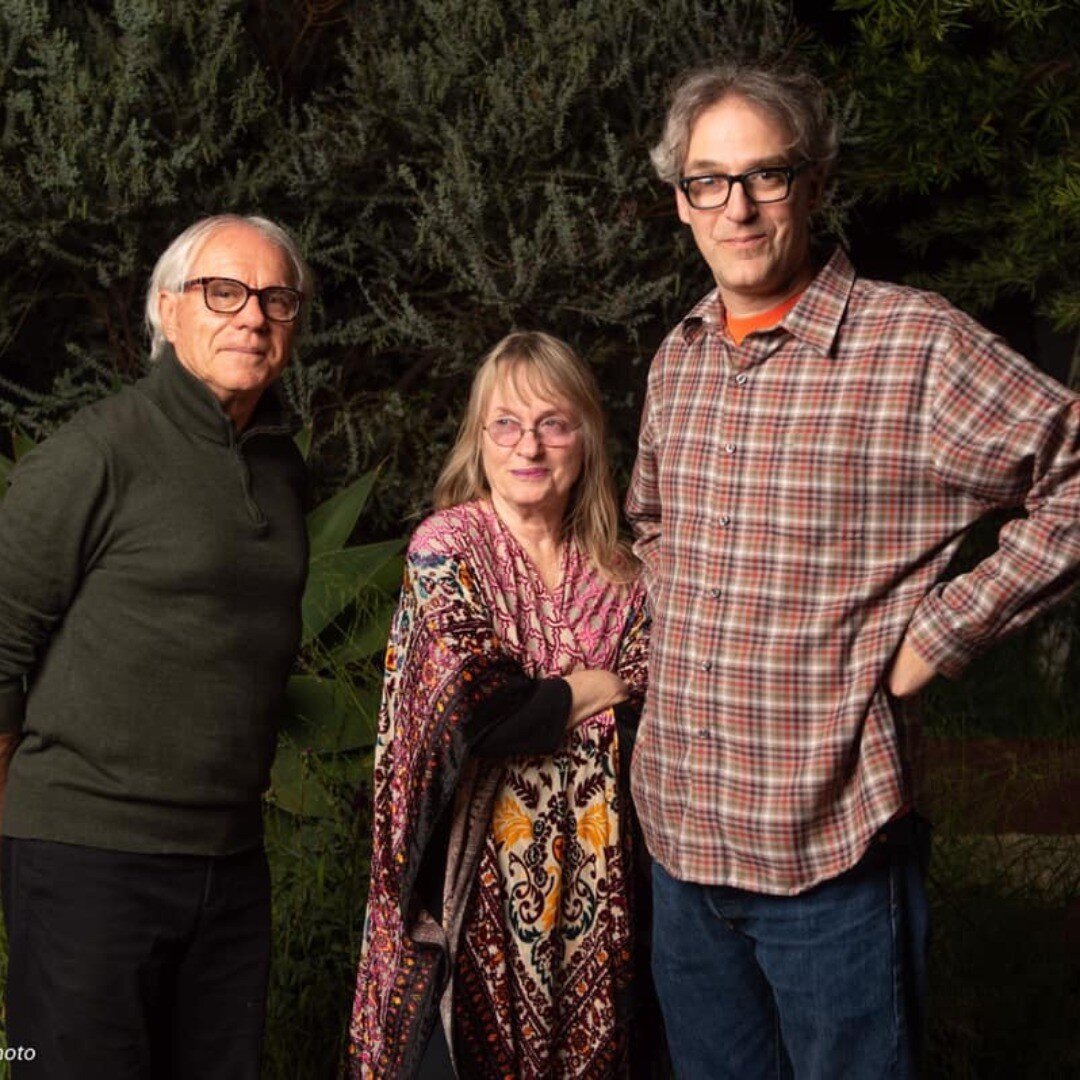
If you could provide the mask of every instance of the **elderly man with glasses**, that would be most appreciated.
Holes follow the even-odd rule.
[[[805,72],[728,66],[692,72],[677,87],[653,159],[717,284],[664,341],[652,365],[628,504],[654,613],[649,689],[632,772],[632,787],[654,866],[654,969],[676,1068],[685,1077],[905,1078],[917,1073],[924,1006],[926,822],[916,815],[915,697],[936,673],[955,677],[974,656],[1063,597],[1080,576],[1080,400],[939,296],[859,277],[844,251],[814,252],[810,222],[837,147],[821,84]],[[991,510],[1026,510],[1002,528],[997,551],[968,572],[945,581],[945,569],[963,536]]]
[[[285,681],[298,644],[308,548],[303,514],[304,468],[273,386],[288,362],[310,274],[292,238],[269,220],[224,215],[197,222],[169,245],[153,272],[146,301],[154,364],[148,377],[83,411],[18,464],[0,514],[0,779],[4,779],[2,885],[9,949],[6,1022],[8,1045],[19,1049],[14,1073],[53,1078],[252,1078],[259,1075],[270,940],[269,878],[262,842],[260,795],[266,787]]]

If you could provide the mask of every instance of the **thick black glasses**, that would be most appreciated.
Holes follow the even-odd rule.
[[[512,417],[505,416],[495,419],[484,428],[495,444],[502,447],[515,447],[527,432],[533,433],[538,441],[546,447],[561,447],[569,445],[581,424],[573,425],[566,419],[559,417],[548,417],[534,427],[526,427],[519,421]]]
[[[272,321],[286,323],[294,321],[299,314],[302,303],[302,295],[298,290],[282,286],[269,286],[259,289],[253,288],[238,280],[221,277],[200,277],[183,282],[183,290],[196,286],[202,287],[206,308],[217,313],[234,314],[243,308],[251,295],[256,296],[259,306],[266,318]]]
[[[692,207],[705,210],[720,209],[727,205],[734,184],[741,184],[748,199],[757,204],[780,202],[788,198],[793,180],[797,175],[812,163],[808,161],[794,166],[769,166],[756,168],[740,174],[714,173],[683,177],[678,180],[678,186]]]

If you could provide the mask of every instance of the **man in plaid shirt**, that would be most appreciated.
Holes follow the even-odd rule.
[[[914,815],[912,698],[938,673],[955,677],[976,654],[1062,598],[1080,575],[1080,400],[939,296],[858,277],[843,250],[815,259],[809,224],[837,145],[821,85],[806,73],[727,67],[690,73],[677,88],[654,160],[718,285],[667,337],[652,364],[628,509],[654,610],[649,694],[632,771],[633,792],[655,866],[654,969],[677,1070],[687,1077],[903,1077],[917,1074],[924,993],[926,903],[923,885],[924,823]],[[963,536],[988,510],[1023,507],[1027,514],[1002,527],[997,551],[969,572],[944,582],[942,573]]]

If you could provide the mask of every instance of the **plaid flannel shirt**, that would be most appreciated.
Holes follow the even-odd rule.
[[[1062,598],[1080,576],[1080,400],[938,295],[857,277],[846,255],[838,249],[779,327],[732,344],[718,293],[710,293],[664,341],[652,365],[628,505],[653,609],[649,689],[632,770],[633,790],[649,849],[677,878],[777,894],[797,894],[857,863],[878,828],[917,797],[911,780],[916,723],[886,693],[882,682],[904,635],[939,672],[953,677],[981,650]],[[1009,507],[1027,510],[1002,528],[997,551],[968,573],[941,580],[963,534],[991,509]]]

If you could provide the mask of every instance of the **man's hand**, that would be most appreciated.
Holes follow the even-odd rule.
[[[935,669],[922,658],[912,645],[905,639],[900,646],[887,680],[887,688],[890,694],[897,698],[910,697],[924,688],[936,674]]]

